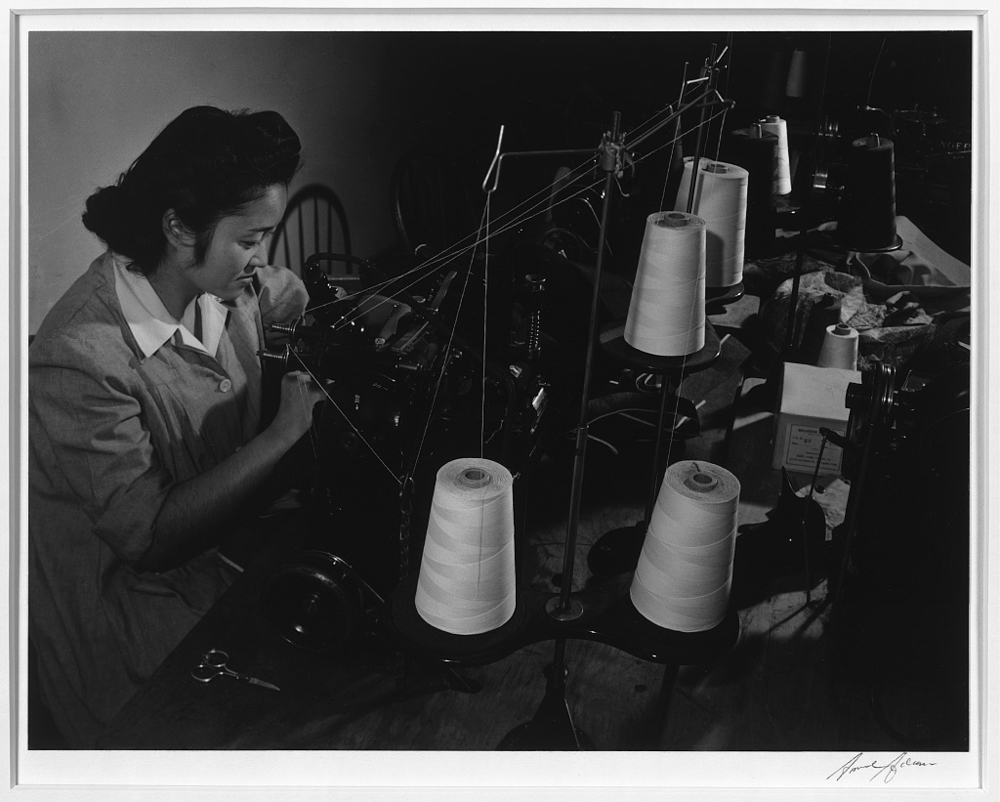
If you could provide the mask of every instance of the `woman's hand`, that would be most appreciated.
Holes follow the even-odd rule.
[[[289,448],[309,430],[313,421],[313,410],[316,404],[326,398],[326,394],[313,377],[305,371],[294,371],[283,375],[281,383],[279,408],[269,428],[283,440]]]
[[[173,486],[156,519],[153,542],[137,566],[142,570],[162,571],[180,564],[214,543],[217,533],[239,511],[245,507],[268,479],[280,459],[311,427],[314,405],[326,397],[324,391],[307,372],[292,372],[283,377],[278,412],[270,426],[236,452],[204,473]]]

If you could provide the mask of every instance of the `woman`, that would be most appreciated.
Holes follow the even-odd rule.
[[[236,574],[215,549],[220,538],[263,486],[280,458],[308,429],[323,391],[304,374],[289,374],[283,381],[278,411],[269,426],[261,427],[261,373],[258,352],[263,345],[263,323],[292,320],[304,311],[308,295],[291,271],[266,265],[266,240],[282,218],[289,183],[299,165],[299,139],[277,112],[232,113],[209,107],[189,108],[166,127],[115,183],[89,197],[82,222],[108,246],[51,310],[37,332],[29,355],[29,618],[42,698],[71,747],[91,747],[100,730],[223,592]]]

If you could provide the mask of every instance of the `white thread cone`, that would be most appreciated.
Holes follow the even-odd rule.
[[[684,356],[697,352],[705,344],[705,221],[698,217],[679,212],[659,212],[648,216],[624,331],[625,342],[644,353],[660,356]]]
[[[797,48],[792,54],[786,84],[785,93],[786,97],[800,98],[805,96],[806,82],[806,52]]]
[[[857,330],[843,324],[834,324],[826,328],[823,342],[817,362],[817,367],[830,367],[853,370],[857,369],[859,334]]]
[[[778,195],[787,195],[792,191],[787,126],[787,122],[777,115],[770,115],[759,121],[762,130],[770,132],[778,137],[777,154],[777,164],[776,191]]]
[[[747,196],[749,173],[744,167],[702,158],[699,167],[692,212],[706,221],[706,286],[713,288],[734,286],[742,280],[745,251]],[[687,156],[675,203],[675,210],[686,210],[690,193],[693,158]]]
[[[718,625],[725,617],[731,588],[740,484],[735,476],[721,467],[700,461],[681,461],[667,468],[649,523],[630,591],[631,600],[639,613],[658,626],[684,632],[702,631]]]
[[[513,503],[513,478],[505,467],[490,460],[467,458],[449,462],[438,471],[415,596],[415,606],[418,613],[428,624],[449,633],[465,635],[480,634],[500,627],[514,615],[516,601],[516,578]]]

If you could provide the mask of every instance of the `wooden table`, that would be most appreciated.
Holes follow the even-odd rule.
[[[278,564],[302,546],[302,516],[293,516],[207,615],[172,652],[150,680],[115,717],[99,744],[104,749],[494,749],[505,733],[528,719],[544,690],[543,669],[550,640],[558,636],[624,651],[655,669],[665,665],[671,682],[677,665],[710,663],[725,655],[736,641],[739,626],[735,612],[711,632],[686,634],[662,630],[638,615],[627,596],[630,576],[625,575],[579,594],[585,613],[573,622],[558,622],[545,611],[554,594],[527,588],[506,636],[446,636],[420,621],[412,605],[412,578],[403,582],[380,612],[374,631],[357,636],[345,649],[311,652],[285,641],[272,624],[263,590]],[[227,651],[233,669],[277,685],[279,692],[224,677],[205,683],[194,680],[190,670],[211,647]],[[654,717],[653,728],[617,741],[645,749],[657,740],[670,691],[669,682],[656,699],[632,693],[636,710],[618,712],[639,721]],[[605,680],[612,684],[629,680],[612,672]]]

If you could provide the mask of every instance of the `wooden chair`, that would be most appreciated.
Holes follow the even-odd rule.
[[[403,154],[397,164],[392,177],[391,194],[393,217],[398,238],[405,249],[412,254],[423,248],[439,251],[453,245],[476,231],[477,223],[473,206],[453,164],[441,154],[425,148],[415,148]]]
[[[273,235],[269,250],[269,264],[283,264],[301,277],[302,266],[309,257],[320,252],[351,254],[350,234],[345,210],[337,194],[329,187],[319,184],[310,184],[298,190],[289,201],[284,215]]]

